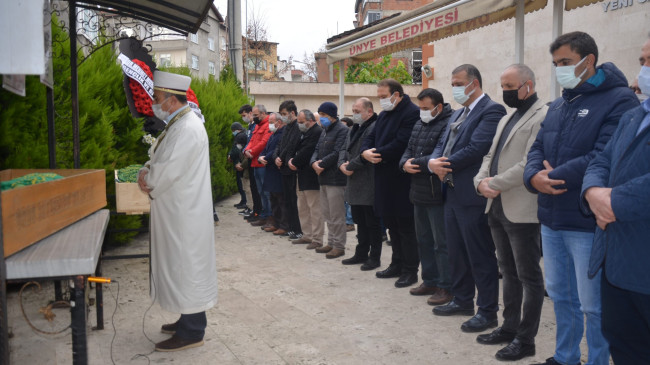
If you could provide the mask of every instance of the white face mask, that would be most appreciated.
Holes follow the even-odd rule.
[[[647,96],[650,96],[650,67],[648,66],[642,66],[642,67],[639,74],[637,79],[639,88],[640,88],[642,93]]]
[[[243,121],[247,123],[250,123],[251,120],[249,116],[245,116],[241,118],[243,119]]]
[[[272,134],[273,133],[277,131],[277,128],[275,124],[269,124],[269,130]]]
[[[298,123],[298,127],[299,129],[302,133],[306,132],[309,128],[305,123]]]
[[[582,80],[582,76],[586,73],[587,69],[586,67],[579,76],[575,76],[575,71],[576,67],[580,65],[587,58],[585,57],[579,62],[575,65],[565,66],[556,66],[555,71],[557,82],[565,89],[572,89],[576,87]]]
[[[352,119],[353,123],[357,124],[361,124],[363,121],[363,119],[360,113],[355,113],[354,115],[353,113]]]
[[[392,94],[390,97],[386,98],[380,98],[380,107],[385,111],[391,111],[393,110],[395,105],[394,102],[391,102]]]
[[[437,113],[434,117],[434,115],[432,115],[432,110],[420,110],[420,118],[423,123],[427,124],[438,116],[441,113]]]
[[[471,95],[475,92],[476,88],[473,89],[469,94],[465,94],[465,90],[469,85],[470,84],[463,86],[453,86],[452,89],[453,97],[456,102],[462,105],[468,101]]]
[[[281,121],[286,124],[289,121],[288,116],[281,116]]]
[[[164,111],[162,110],[162,106],[169,98],[169,97],[162,101],[164,102],[157,104],[152,104],[152,109],[155,116],[159,119],[165,121],[169,117],[171,113],[168,111]]]

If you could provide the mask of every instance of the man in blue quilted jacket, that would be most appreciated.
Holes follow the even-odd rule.
[[[603,151],[588,166],[582,185],[583,208],[595,214],[597,225],[588,273],[593,276],[602,266],[603,270],[601,291],[602,305],[602,327],[605,338],[609,341],[612,357],[616,364],[650,364],[650,275],[647,265],[650,257],[650,209],[650,127],[650,99],[646,99],[642,105],[629,111],[624,114],[614,135]],[[644,94],[650,96],[650,38],[641,50],[644,63],[638,78],[639,87]]]
[[[588,163],[602,151],[614,132],[623,113],[639,104],[621,71],[610,62],[597,66],[598,50],[596,43],[592,37],[582,32],[571,32],[558,37],[550,46],[557,81],[564,89],[561,97],[552,102],[535,141],[528,154],[524,177],[524,183],[529,190],[538,194],[538,217],[541,225],[546,287],[554,306],[557,326],[555,354],[544,363],[571,365],[580,363],[580,344],[584,330],[584,319],[586,315],[586,332],[589,355],[587,365],[609,365],[609,348],[601,329],[601,283],[600,272],[590,279],[587,274],[596,223],[595,219],[582,213],[579,205],[582,182]]]

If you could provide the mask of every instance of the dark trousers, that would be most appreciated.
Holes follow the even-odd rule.
[[[284,197],[283,193],[279,192],[270,192],[270,199],[272,214],[273,219],[275,223],[275,227],[279,229],[288,230],[287,215],[285,210]]]
[[[509,332],[516,333],[516,337],[523,343],[532,344],[538,331],[544,296],[544,280],[539,262],[541,257],[540,242],[540,225],[536,223],[512,223],[504,215],[501,198],[497,197],[493,202],[488,215],[488,221],[496,249],[499,267],[503,277],[503,300],[504,304],[502,329]]]
[[[207,319],[205,311],[197,313],[191,314],[181,314],[181,316],[177,323],[177,327],[175,335],[181,339],[195,341],[203,339],[205,333],[205,329],[207,325]]]
[[[401,273],[412,273],[417,274],[419,266],[419,260],[418,249],[413,216],[384,216],[383,219],[386,228],[390,231],[391,245],[392,250],[391,265],[401,269]]]
[[[263,208],[261,198],[257,186],[256,180],[254,174],[254,168],[249,166],[248,170],[250,185],[251,193],[253,201],[253,212],[260,214]]]
[[[438,287],[447,290],[451,288],[451,281],[449,265],[449,259],[445,232],[444,211],[444,207],[440,205],[427,206],[414,204],[414,208],[415,228],[417,237],[419,254],[422,270],[422,279],[424,284],[428,287]]]
[[[375,261],[380,262],[382,247],[382,234],[380,220],[375,214],[373,206],[365,205],[350,205],[353,220],[357,225],[357,235],[358,243],[356,247],[354,256],[364,259],[370,258]]]
[[[498,309],[498,270],[494,244],[487,220],[487,216],[484,212],[485,206],[464,206],[447,202],[445,206],[445,220],[452,284],[452,293],[456,302],[461,305],[473,305],[475,287],[478,292],[476,303],[480,313],[490,319],[496,318],[496,313]]]
[[[615,365],[650,364],[650,295],[635,292],[619,288],[611,284],[606,278],[606,271],[601,276],[602,322],[603,335],[609,343],[611,355]]]
[[[297,200],[297,193],[296,191],[297,177],[294,173],[290,175],[282,175],[282,183],[284,198],[284,203],[285,205],[284,212],[286,212],[286,221],[288,225],[288,231],[291,231],[297,234],[302,232],[299,218]]]
[[[248,203],[247,200],[244,188],[243,189],[242,181],[243,175],[243,171],[237,171],[236,169],[236,181],[237,187],[241,197],[240,203],[243,203],[244,205]]]

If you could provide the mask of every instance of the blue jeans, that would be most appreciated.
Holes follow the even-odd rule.
[[[414,204],[415,228],[418,244],[420,260],[422,268],[422,279],[425,286],[430,287],[438,287],[446,290],[450,290],[451,282],[447,244],[445,234],[444,209],[443,205],[429,206],[425,206]]]
[[[257,189],[261,198],[262,206],[262,210],[259,217],[265,218],[269,218],[272,214],[270,200],[270,193],[263,190],[263,184],[265,175],[266,167],[254,167],[254,175],[256,183]]]
[[[354,221],[352,215],[350,203],[349,205],[348,202],[345,202],[346,216],[346,224],[349,225],[353,225],[354,223]]]
[[[589,353],[587,365],[608,365],[610,356],[607,342],[604,337],[601,328],[601,270],[594,278],[589,279],[587,274],[594,234],[586,232],[572,231],[555,231],[546,226],[542,225],[541,230],[547,291],[554,305],[557,326],[556,333],[556,348],[554,356],[555,360],[562,364],[575,364],[580,363],[580,344],[584,330],[584,316],[587,324],[586,333]]]

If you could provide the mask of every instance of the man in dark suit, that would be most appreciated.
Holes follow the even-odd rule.
[[[409,199],[410,176],[400,171],[398,163],[407,146],[415,122],[419,120],[419,109],[403,91],[402,85],[394,79],[387,79],[379,82],[377,86],[377,96],[380,100],[380,105],[383,110],[375,123],[375,129],[363,140],[361,148],[363,162],[375,164],[375,213],[382,217],[385,225],[390,231],[392,243],[391,247],[393,252],[390,267],[375,274],[379,278],[400,277],[395,283],[395,287],[407,287],[417,282],[417,275],[419,260],[413,213],[413,206]]]
[[[432,155],[428,165],[429,169],[443,181],[443,190],[446,190],[445,215],[445,223],[452,281],[451,291],[455,299],[445,305],[435,307],[432,313],[443,316],[456,315],[474,315],[472,318],[462,324],[461,329],[465,332],[479,332],[497,326],[498,296],[498,271],[494,245],[485,213],[486,198],[476,194],[473,183],[473,178],[478,172],[484,156],[488,153],[499,121],[506,113],[503,106],[494,102],[482,90],[482,81],[480,73],[474,65],[464,64],[454,69],[451,77],[454,100],[465,107],[454,112],[445,131]],[[478,312],[474,314],[474,300],[475,286],[478,292],[477,300]]]

